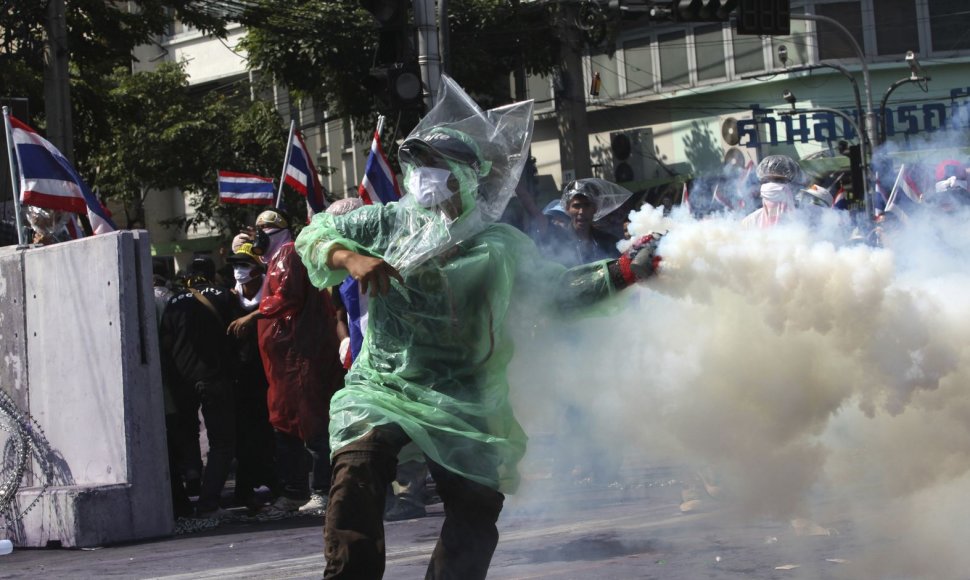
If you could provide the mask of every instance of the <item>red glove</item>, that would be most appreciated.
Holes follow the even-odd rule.
[[[662,260],[662,256],[656,255],[656,251],[663,234],[651,233],[636,240],[632,245],[618,260],[619,268],[625,282],[632,284],[645,279],[655,274]]]

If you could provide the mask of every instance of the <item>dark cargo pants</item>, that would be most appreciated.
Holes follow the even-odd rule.
[[[385,547],[383,517],[387,487],[396,476],[397,454],[410,438],[396,425],[381,425],[358,440],[338,450],[333,461],[331,487],[324,531],[326,566],[324,578],[328,580],[345,579],[380,579],[385,570]],[[453,473],[428,459],[429,467],[445,509],[444,522],[426,574],[426,579],[443,580],[472,580],[485,578],[498,538],[496,523],[504,502],[504,496],[495,490]]]

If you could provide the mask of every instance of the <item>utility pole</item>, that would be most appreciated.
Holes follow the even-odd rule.
[[[589,132],[587,120],[585,86],[580,49],[582,45],[581,32],[575,24],[578,13],[579,5],[574,3],[560,2],[558,6],[558,16],[557,25],[561,41],[560,60],[555,89],[555,105],[557,116],[563,185],[569,180],[592,177],[589,143]]]
[[[415,25],[418,41],[418,52],[417,59],[421,72],[421,77],[427,89],[425,100],[426,110],[430,110],[437,101],[437,93],[440,85],[441,69],[441,62],[439,49],[438,23],[436,17],[436,0],[413,0]]]
[[[45,112],[47,119],[47,138],[73,165],[74,159],[72,120],[68,63],[69,57],[67,42],[66,17],[65,0],[48,0],[44,79]]]

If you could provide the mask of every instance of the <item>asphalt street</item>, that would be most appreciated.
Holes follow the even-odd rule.
[[[622,579],[649,578],[683,580],[730,578],[800,579],[853,578],[853,558],[860,553],[848,522],[838,520],[838,509],[831,509],[832,516],[809,527],[797,527],[788,522],[739,518],[728,503],[707,501],[699,512],[680,513],[682,471],[668,466],[624,467],[615,483],[600,486],[587,481],[555,481],[551,478],[526,480],[522,494],[508,497],[499,525],[501,535],[488,578],[509,579]],[[231,522],[207,531],[144,542],[85,550],[43,549],[15,549],[11,555],[0,556],[0,578],[154,578],[174,580],[221,578],[298,579],[323,577],[321,517],[302,516],[274,522]],[[387,579],[422,578],[442,521],[442,505],[432,503],[425,518],[387,523]]]

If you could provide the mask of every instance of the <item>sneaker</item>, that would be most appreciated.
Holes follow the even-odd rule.
[[[384,512],[384,520],[389,522],[413,519],[425,517],[427,514],[425,507],[408,501],[398,499]]]
[[[312,493],[310,499],[310,500],[297,509],[300,513],[315,514],[320,514],[324,513],[328,503],[328,497],[321,494]]]
[[[260,510],[256,517],[260,520],[275,520],[299,514],[299,509],[307,502],[305,500],[293,499],[281,496],[276,501]]]

